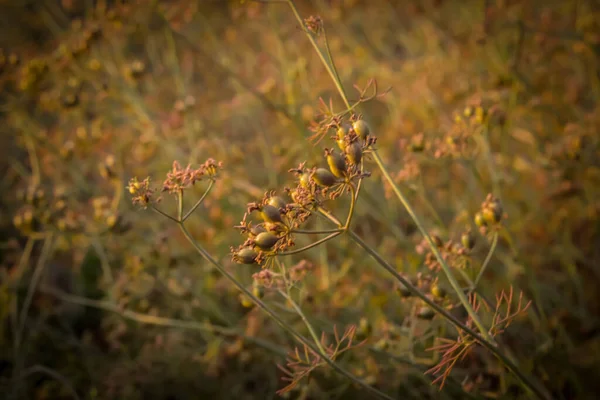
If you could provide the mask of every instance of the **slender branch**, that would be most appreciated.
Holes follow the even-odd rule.
[[[343,232],[343,229],[339,229],[319,230],[310,230],[294,229],[290,231],[291,233],[302,234],[327,234]]]
[[[303,247],[286,252],[278,253],[276,254],[279,256],[284,256],[296,254],[317,246],[329,240],[330,240],[344,232],[342,229],[341,231],[337,231],[317,241]]]
[[[151,204],[151,209],[163,216],[167,218],[176,223],[179,223],[179,221],[156,207],[152,205]]]
[[[380,169],[396,195],[405,208],[408,213],[415,223],[417,227],[426,240],[429,245],[431,250],[440,264],[450,284],[454,290],[459,300],[479,330],[484,339],[489,342],[492,346],[496,345],[495,341],[483,324],[478,316],[471,306],[460,285],[454,276],[446,262],[429,234],[423,225],[420,219],[416,214],[414,210],[389,173],[378,153],[374,151],[373,156]]]
[[[139,323],[158,326],[191,330],[210,333],[215,332],[227,336],[233,336],[240,337],[247,341],[262,347],[284,357],[287,355],[285,350],[265,340],[255,337],[246,335],[231,328],[224,327],[208,323],[204,323],[160,317],[136,312],[129,310],[124,310],[117,305],[111,302],[91,299],[84,297],[73,295],[54,288],[46,287],[42,287],[41,291],[51,295],[63,301],[71,303],[115,313],[122,317]]]
[[[288,3],[291,9],[302,28],[312,45],[315,49],[318,55],[337,88],[347,108],[351,108],[350,104],[343,88],[340,81],[336,78],[336,74],[331,65],[325,58],[317,43],[313,34],[309,31],[307,29],[304,22],[292,0],[288,0]]]
[[[313,327],[301,309],[296,302],[292,299],[290,295],[280,290],[278,292],[290,303],[296,312],[301,318],[306,326],[315,344],[319,349],[321,353],[326,354],[326,353],[322,345],[320,340]]]
[[[519,369],[516,364],[499,350],[497,346],[487,341],[479,334],[467,326],[451,314],[430,299],[410,282],[400,274],[389,264],[372,248],[355,233],[349,229],[348,233],[351,238],[377,261],[377,263],[385,269],[409,290],[427,304],[435,311],[439,313],[458,328],[471,336],[471,337],[489,350],[504,363],[505,366],[530,390],[537,396],[542,399],[549,399],[550,397],[524,374]]]
[[[486,258],[483,263],[477,276],[473,283],[469,293],[470,294],[475,291],[489,263],[496,248],[498,240],[498,232],[494,232],[491,246]]]
[[[182,221],[184,221],[188,219],[191,215],[204,200],[205,198],[211,190],[214,184],[214,180],[211,180],[208,187],[207,188],[204,193],[200,198],[184,216],[183,215]]]
[[[317,354],[322,357],[324,361],[336,371],[359,385],[378,398],[393,400],[393,398],[373,387],[344,369],[324,354],[308,339],[303,336],[274,312],[268,305],[254,295],[232,275],[201,246],[195,240],[188,231],[183,223],[179,223],[180,228],[185,236],[195,249],[222,274],[254,303],[273,318],[277,323],[310,349]]]

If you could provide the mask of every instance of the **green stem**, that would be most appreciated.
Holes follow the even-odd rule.
[[[435,311],[440,314],[458,328],[468,334],[475,340],[492,352],[495,356],[499,358],[510,371],[522,382],[524,386],[530,390],[537,396],[542,399],[549,399],[550,397],[524,374],[519,369],[516,364],[499,350],[497,346],[487,341],[479,334],[464,324],[453,315],[449,313],[429,298],[410,282],[400,274],[389,264],[372,248],[355,233],[352,230],[346,231],[352,239],[368,253],[381,266],[392,275],[412,293],[418,297],[431,307]]]
[[[450,284],[454,290],[459,300],[479,330],[483,338],[493,346],[497,345],[493,338],[485,327],[476,313],[471,306],[460,285],[454,276],[449,267],[436,246],[431,237],[424,227],[420,219],[417,215],[405,196],[400,190],[387,170],[381,158],[377,152],[373,150],[373,157],[379,168],[408,213],[415,223],[421,233],[425,238],[437,260],[440,264]]]
[[[318,349],[311,341],[300,334],[295,329],[282,319],[268,306],[265,303],[255,296],[217,261],[202,247],[198,244],[188,231],[183,223],[179,223],[180,228],[186,238],[198,252],[243,293],[254,303],[273,318],[277,323],[310,349],[317,354],[329,365],[337,372],[356,383],[375,396],[382,399],[393,400],[393,398],[389,396],[356,377],[352,374],[341,367]]]
[[[352,108],[348,100],[340,81],[336,78],[336,74],[332,66],[325,58],[321,50],[316,42],[314,35],[306,28],[305,24],[296,7],[293,0],[288,0],[288,3],[297,20],[311,43],[324,66],[329,74],[341,96],[347,108]]]
[[[477,276],[472,285],[470,292],[471,293],[475,291],[489,263],[496,248],[498,240],[498,233],[494,232],[491,246],[486,258],[483,263]]]
[[[182,221],[185,221],[197,208],[200,205],[211,190],[214,184],[214,180],[211,180],[206,190],[199,200],[195,203],[191,209],[183,216]]]
[[[345,231],[336,231],[336,232],[329,235],[317,241],[303,247],[286,252],[278,253],[276,254],[279,256],[284,256],[296,254],[307,250],[317,246],[329,240],[330,240],[339,235]]]
[[[290,295],[280,290],[279,292],[292,306],[296,312],[301,318],[306,326],[315,344],[321,352],[321,353],[326,354],[326,353],[317,334],[316,333],[312,325],[308,320],[306,316],[298,305],[298,304],[294,302]]]

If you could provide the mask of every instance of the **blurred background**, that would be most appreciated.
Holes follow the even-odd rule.
[[[240,300],[238,291],[196,253],[171,221],[132,205],[125,187],[132,176],[160,183],[174,161],[197,166],[210,157],[224,163],[215,189],[189,220],[190,233],[249,288],[258,267],[234,264],[228,252],[244,240],[233,227],[242,219],[247,203],[294,184],[289,170],[302,162],[324,166],[323,147],[308,140],[322,99],[341,112],[344,103],[286,2],[186,1],[4,0],[0,2],[0,158],[1,168],[0,264],[0,397],[23,399],[270,399],[285,385],[278,367],[295,345],[291,337],[263,313]],[[512,287],[533,304],[502,336],[524,372],[538,379],[556,399],[587,399],[599,392],[600,342],[600,218],[600,4],[594,0],[551,1],[521,0],[425,1],[298,0],[301,16],[320,16],[324,29],[317,41],[323,47],[326,39],[346,91],[353,101],[372,78],[386,94],[357,108],[377,135],[377,148],[429,229],[444,240],[457,239],[474,224],[473,217],[489,192],[500,198],[506,212],[505,229],[480,286],[489,297]],[[389,277],[375,268],[368,255],[343,237],[285,260],[290,265],[307,259],[314,267],[298,286],[298,301],[317,330],[330,334],[336,327],[359,326],[366,344],[345,354],[339,363],[366,381],[401,399],[524,398],[514,379],[487,353],[457,366],[441,391],[425,371],[437,363],[435,352],[426,351],[443,325],[442,321],[414,321],[409,304],[398,296]],[[402,272],[412,276],[423,269],[424,255],[417,251],[422,237],[371,161],[366,163],[373,176],[365,181],[353,223],[357,232]],[[362,399],[368,396],[327,368],[320,368],[284,397]],[[290,324],[307,333],[301,319],[272,292],[263,296]],[[470,259],[480,266],[491,245],[479,234]],[[174,211],[174,202],[166,197],[161,208]]]

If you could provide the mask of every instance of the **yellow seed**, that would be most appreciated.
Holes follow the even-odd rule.
[[[337,181],[334,175],[329,171],[323,168],[318,168],[314,173],[312,177],[315,182],[320,185],[328,187],[334,185]]]
[[[334,175],[339,178],[343,178],[346,174],[346,167],[345,158],[341,154],[331,151],[327,156],[327,161],[330,169],[333,174]]]
[[[360,119],[360,120],[355,121],[353,125],[353,128],[356,133],[360,138],[365,139],[370,133],[370,128],[368,124],[364,120]]]

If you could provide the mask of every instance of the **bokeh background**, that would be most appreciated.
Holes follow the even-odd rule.
[[[237,290],[198,255],[171,221],[133,206],[125,188],[130,177],[162,180],[174,161],[196,165],[211,157],[224,163],[217,186],[190,220],[190,232],[249,288],[257,267],[233,264],[228,252],[243,240],[233,227],[241,220],[248,202],[260,199],[267,190],[281,190],[294,182],[289,170],[300,163],[323,164],[322,146],[308,141],[321,99],[342,111],[344,103],[286,2],[192,1],[22,1],[0,0],[0,162],[2,166],[0,232],[0,397],[42,399],[265,399],[278,397],[286,353],[294,349],[294,341],[262,312],[241,302]],[[373,78],[385,95],[358,107],[377,137],[377,148],[427,226],[445,240],[460,238],[488,193],[498,196],[506,212],[505,229],[481,285],[489,296],[512,287],[533,304],[502,336],[524,372],[538,379],[556,399],[588,399],[599,390],[600,308],[597,291],[600,280],[600,137],[600,6],[596,0],[551,1],[539,0],[421,1],[297,0],[302,17],[321,16],[334,62],[351,100]],[[367,255],[343,237],[286,260],[290,265],[305,259],[315,266],[298,287],[298,300],[318,331],[331,333],[334,326],[369,325],[365,345],[339,359],[348,370],[398,398],[501,398],[520,398],[514,379],[487,354],[457,367],[441,391],[424,372],[438,361],[429,349],[442,321],[413,321],[408,304],[396,294],[389,277],[377,270]],[[423,269],[424,256],[417,251],[421,236],[372,163],[366,163],[373,176],[365,181],[353,224],[357,232],[402,272],[411,275]],[[285,396],[289,398],[366,398],[366,394],[324,367]],[[304,333],[303,321],[272,292],[263,298]],[[490,244],[479,235],[471,259],[480,265]],[[161,207],[171,211],[175,204],[166,197]],[[485,130],[476,116],[486,115]]]

